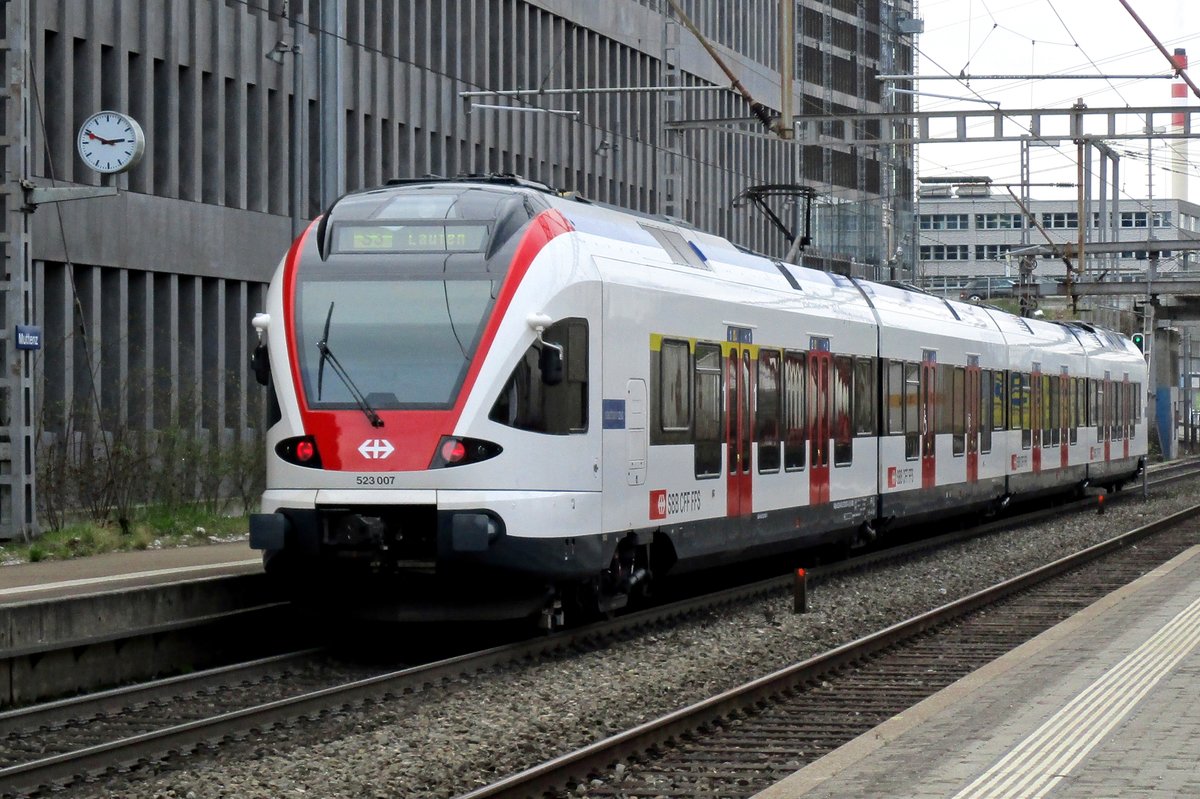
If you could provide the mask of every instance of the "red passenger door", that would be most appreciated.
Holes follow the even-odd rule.
[[[1043,419],[1045,403],[1049,403],[1049,398],[1044,396],[1042,376],[1039,363],[1034,362],[1032,366],[1031,379],[1031,463],[1033,473],[1038,474],[1041,469],[1041,451],[1044,443],[1042,437]]]
[[[933,488],[936,484],[936,445],[937,383],[937,366],[936,351],[926,349],[923,353],[921,379],[922,404],[921,423],[922,488]]]
[[[808,378],[808,400],[810,447],[810,505],[830,502],[830,453],[832,433],[831,416],[832,407],[831,390],[832,357],[829,340],[824,338],[811,338],[810,343]]]
[[[1103,392],[1099,410],[1101,418],[1101,435],[1103,442],[1104,459],[1107,463],[1111,458],[1111,445],[1113,418],[1113,410],[1115,406],[1113,395],[1114,390],[1110,372],[1106,371],[1102,382]]]
[[[727,479],[727,515],[732,517],[749,514],[752,508],[751,432],[752,428],[750,393],[751,360],[749,348],[735,344],[730,349],[725,360],[726,388],[725,428]],[[730,336],[735,336],[736,332],[731,329]]]
[[[1069,432],[1071,424],[1071,405],[1073,398],[1067,367],[1062,367],[1059,379],[1058,410],[1059,414],[1060,446],[1061,458],[1060,465],[1064,470],[1069,464],[1069,451],[1070,437]]]
[[[967,480],[969,484],[978,482],[979,436],[981,420],[979,411],[981,406],[981,370],[979,364],[979,356],[969,354],[966,371],[966,454]]]

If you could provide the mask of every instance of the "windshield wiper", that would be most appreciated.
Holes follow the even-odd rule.
[[[317,399],[321,400],[324,367],[327,360],[336,374],[347,388],[360,409],[368,419],[373,427],[384,427],[384,422],[369,404],[330,349],[327,343],[334,306],[335,302],[331,301],[328,311],[322,338],[316,345],[320,353],[317,381]]]

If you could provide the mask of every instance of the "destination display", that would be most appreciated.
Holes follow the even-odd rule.
[[[488,226],[481,224],[415,224],[408,223],[401,225],[339,225],[336,229],[336,251],[343,253],[462,252],[481,252],[485,247],[488,236]]]

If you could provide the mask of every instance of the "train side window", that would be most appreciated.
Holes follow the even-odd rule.
[[[1010,371],[1008,374],[1009,396],[1009,420],[1008,429],[1016,431],[1021,429],[1021,382],[1019,373]]]
[[[920,368],[918,364],[907,362],[904,365],[904,416],[905,438],[905,454],[907,460],[917,460],[920,456],[920,415],[921,403]]]
[[[528,348],[515,367],[488,415],[491,420],[517,429],[549,434],[583,433],[587,431],[588,381],[588,327],[585,319],[572,318],[558,321],[544,331],[543,340],[563,347],[564,378],[555,386],[543,383],[539,360],[541,345],[535,342]]]
[[[873,436],[877,435],[876,388],[876,375],[875,360],[870,357],[855,357],[854,362],[853,424],[855,436]]]
[[[1082,396],[1081,380],[1077,378],[1068,378],[1070,397],[1067,411],[1070,415],[1067,420],[1068,434],[1070,438],[1068,443],[1073,445],[1079,442],[1079,422],[1082,411],[1079,403]]]
[[[1118,411],[1119,403],[1119,383],[1110,380],[1106,387],[1106,403],[1107,407],[1106,424],[1106,435],[1109,441],[1116,441]]]
[[[690,358],[690,348],[687,341],[671,340],[663,339],[660,354],[659,395],[659,428],[666,433],[688,432],[690,428],[690,411],[691,407],[690,384],[691,367]]]
[[[1101,398],[1103,407],[1102,420],[1103,429],[1102,436],[1102,440],[1113,441],[1113,432],[1116,391],[1113,383],[1106,379],[1102,388]]]
[[[722,423],[721,402],[722,366],[720,347],[714,344],[697,343],[695,348],[694,369],[694,451],[695,473],[696,478],[720,476],[721,471],[721,427]]]
[[[834,466],[845,466],[851,464],[853,447],[852,413],[854,400],[853,391],[853,359],[849,356],[835,356],[833,360],[834,393],[833,410]]]
[[[1128,405],[1127,400],[1127,384],[1121,383],[1113,383],[1116,390],[1115,440],[1121,440],[1125,438],[1126,421],[1128,417],[1127,409]]]
[[[806,462],[805,395],[805,354],[800,352],[786,351],[784,361],[784,372],[783,376],[785,427],[784,466],[787,471],[803,470]]]
[[[1115,381],[1111,381],[1107,389],[1108,402],[1110,407],[1107,422],[1109,440],[1112,441],[1118,440],[1119,409],[1120,403],[1120,384]]]
[[[755,437],[758,443],[758,471],[762,473],[780,471],[780,356],[777,350],[760,350],[758,361],[758,372],[755,421],[756,428]]]
[[[1091,427],[1094,411],[1091,404],[1093,395],[1092,382],[1089,378],[1080,378],[1082,397],[1081,395],[1080,427]]]
[[[1138,384],[1134,383],[1127,383],[1126,385],[1129,391],[1129,414],[1126,418],[1126,424],[1128,431],[1128,438],[1133,439],[1133,429],[1138,421]]]
[[[1133,414],[1132,410],[1133,400],[1133,385],[1127,382],[1124,385],[1125,398],[1124,413],[1125,411],[1124,421],[1126,429],[1126,437],[1132,437],[1132,424]]]
[[[951,434],[953,423],[952,388],[952,367],[947,364],[937,364],[935,368],[936,392],[936,411],[933,431],[937,434]]]
[[[1049,442],[1049,430],[1048,421],[1049,411],[1047,390],[1048,386],[1048,378],[1044,375],[1034,375],[1032,388],[1034,417],[1033,424],[1037,432],[1033,442],[1034,448],[1047,446]]]
[[[982,370],[980,374],[980,390],[978,414],[979,448],[981,453],[990,453],[992,445],[992,433],[994,406],[994,382],[996,375],[992,370]]]
[[[902,361],[887,361],[886,426],[887,435],[904,434],[904,365]]]
[[[1097,440],[1101,441],[1105,440],[1104,422],[1104,413],[1105,411],[1103,381],[1098,379],[1092,381],[1094,390],[1091,394],[1092,409],[1091,416],[1093,422],[1096,429]]]
[[[1127,382],[1124,384],[1125,394],[1125,414],[1126,438],[1132,437],[1132,422],[1133,416],[1132,410],[1133,400],[1133,385]]]
[[[991,421],[993,431],[1001,431],[1006,429],[1008,405],[1007,396],[1007,371],[995,371],[993,380],[992,417]]]
[[[965,367],[955,367],[950,368],[951,386],[951,416],[952,454],[956,456],[964,454],[965,448],[966,420],[965,375]]]

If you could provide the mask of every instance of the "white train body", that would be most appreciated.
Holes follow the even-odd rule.
[[[410,570],[589,586],[606,597],[619,597],[645,576],[872,534],[886,527],[1005,504],[1010,498],[1127,481],[1140,472],[1146,450],[1144,358],[1126,338],[1088,326],[1025,320],[995,310],[783,264],[742,251],[725,240],[659,220],[563,198],[516,180],[410,182],[344,197],[294,244],[270,285],[265,341],[278,417],[269,428],[267,490],[251,525],[251,543],[268,557],[312,565],[361,562],[400,581]]]

